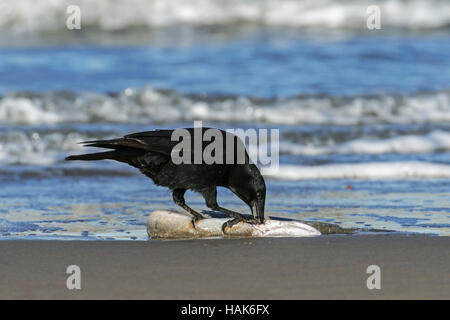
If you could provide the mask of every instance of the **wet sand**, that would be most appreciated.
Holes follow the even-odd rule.
[[[167,241],[0,241],[0,299],[204,299],[432,299],[450,299],[450,237],[387,235],[362,235],[354,236],[343,235],[312,238],[279,238]],[[66,285],[66,267],[74,264],[81,268],[81,290],[67,290]],[[378,265],[381,269],[381,290],[368,290],[366,284],[367,276],[366,270],[369,265]]]

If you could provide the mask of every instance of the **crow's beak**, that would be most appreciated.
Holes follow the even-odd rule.
[[[252,214],[255,219],[260,223],[263,224],[264,222],[264,209],[265,203],[264,199],[260,200],[256,200],[253,205],[252,208]]]

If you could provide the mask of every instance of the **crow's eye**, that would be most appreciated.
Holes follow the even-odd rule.
[[[259,199],[263,199],[265,195],[265,193],[263,191],[259,190],[256,192],[256,198]]]

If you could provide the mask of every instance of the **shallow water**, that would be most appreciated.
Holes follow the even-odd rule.
[[[168,6],[162,12],[159,0],[138,1],[129,6],[106,1],[76,1],[87,13],[82,30],[70,32],[58,24],[65,16],[66,2],[43,1],[33,12],[13,1],[4,1],[0,14],[0,239],[146,239],[145,220],[152,209],[176,209],[168,192],[126,166],[109,162],[91,163],[63,163],[64,156],[83,152],[79,141],[117,137],[131,132],[192,126],[194,120],[203,120],[203,125],[222,128],[267,128],[280,130],[280,167],[276,174],[268,176],[267,214],[334,223],[344,227],[450,235],[449,183],[450,173],[450,72],[449,1],[382,1],[383,27],[380,31],[367,31],[363,17],[369,2],[332,0],[288,2],[256,1],[187,1]],[[220,193],[223,205],[247,213],[244,205],[227,190]],[[204,208],[203,199],[191,193],[187,200],[197,208]]]
[[[108,174],[104,176],[79,177],[69,176],[20,179],[10,181],[7,189],[1,192],[0,221],[0,232],[2,239],[117,239],[142,240],[147,239],[146,222],[149,213],[156,209],[169,209],[180,210],[172,203],[171,194],[163,188],[154,186],[152,182],[145,177],[131,173],[128,177],[114,177]],[[293,218],[308,221],[317,221],[336,224],[344,228],[388,230],[450,236],[449,212],[450,200],[448,191],[449,183],[441,180],[368,181],[362,180],[309,180],[292,182],[267,180],[268,189],[266,211],[267,216]],[[219,202],[228,208],[249,214],[249,210],[243,207],[241,201],[226,189],[219,189]],[[188,203],[198,210],[207,210],[202,198],[194,193],[188,192],[186,198]]]

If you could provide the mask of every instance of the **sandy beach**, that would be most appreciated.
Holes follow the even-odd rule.
[[[0,250],[2,257],[0,261],[0,299],[7,299],[450,299],[450,256],[449,252],[450,238],[444,237],[389,235],[360,235],[356,236],[324,236],[313,238],[220,239],[208,240],[158,241],[0,241]],[[66,286],[66,268],[70,265],[78,265],[81,270],[81,290],[68,290]],[[369,265],[378,265],[381,269],[381,289],[369,290],[365,283],[370,275],[365,272]]]

